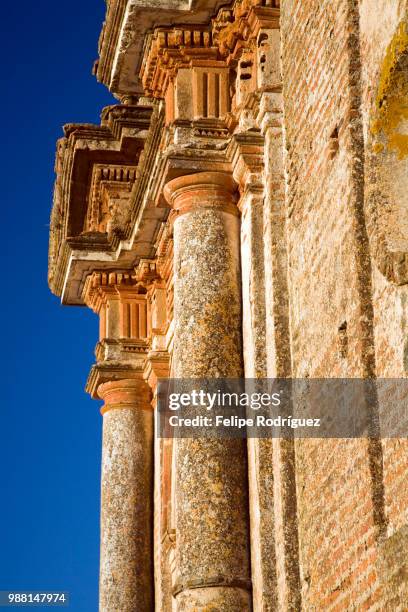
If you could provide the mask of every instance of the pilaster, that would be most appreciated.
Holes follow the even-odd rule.
[[[154,467],[154,551],[155,583],[155,606],[157,610],[170,611],[172,606],[171,562],[170,554],[174,546],[174,539],[168,536],[172,533],[171,516],[171,483],[172,475],[171,470],[173,443],[171,439],[160,438],[155,434],[154,447],[155,462]],[[168,378],[170,367],[170,354],[166,351],[153,350],[148,353],[144,373],[144,377],[152,391],[152,406],[155,413],[157,409],[157,398],[158,380]],[[155,430],[157,435],[157,419],[155,419]]]
[[[258,47],[262,56],[265,51],[269,51],[269,69],[264,72],[264,88],[259,103],[257,121],[265,141],[265,164],[263,178],[265,189],[265,200],[263,220],[264,230],[264,253],[270,264],[265,269],[265,296],[267,377],[288,378],[292,377],[291,356],[291,342],[289,322],[288,274],[286,224],[289,212],[285,200],[283,125],[282,83],[280,63],[280,34],[278,29],[269,28],[260,34],[260,40],[265,42]],[[267,441],[270,447],[265,459],[265,471],[270,471],[273,481],[274,531],[276,567],[276,588],[278,605],[284,609],[297,610],[301,608],[299,550],[297,509],[295,441],[290,439],[273,438]]]
[[[159,273],[158,258],[154,260],[141,260],[136,271],[137,280],[146,284],[147,290],[146,298],[148,302],[150,330],[149,347],[144,364],[143,377],[151,391],[151,405],[154,414],[157,409],[158,380],[169,377],[170,363],[170,355],[168,349],[168,305],[166,283]],[[171,587],[170,566],[168,552],[163,542],[168,529],[168,509],[171,491],[170,487],[171,471],[168,464],[168,456],[171,460],[172,445],[170,440],[159,438],[156,429],[157,419],[155,419],[154,456],[154,501],[153,524],[154,575],[155,597],[155,609],[162,610],[171,610]]]

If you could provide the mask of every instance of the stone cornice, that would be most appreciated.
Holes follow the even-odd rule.
[[[111,188],[114,183],[127,192],[136,170],[137,162],[146,139],[153,108],[145,106],[114,106],[104,109],[100,126],[85,124],[69,124],[64,127],[65,136],[57,142],[56,171],[57,176],[55,185],[53,209],[51,219],[49,265],[49,281],[51,289],[58,295],[62,293],[60,266],[64,266],[63,247],[66,240],[72,250],[76,248],[85,250],[94,251],[109,244],[112,251],[115,247],[115,232],[107,236],[107,227],[103,225],[101,199],[101,182],[110,183]]]
[[[142,59],[143,47],[146,34],[154,27],[179,23],[207,23],[220,5],[225,4],[223,0],[111,0],[107,5],[107,12],[99,42],[99,60],[95,63],[94,70],[98,80],[107,86],[113,93],[119,97],[133,93],[140,93],[142,89],[138,75]]]
[[[56,164],[57,175],[54,193],[54,203],[51,218],[49,261],[49,282],[51,290],[62,297],[63,303],[82,304],[81,294],[84,281],[88,274],[96,268],[105,266],[111,269],[120,256],[122,262],[118,267],[126,268],[134,265],[134,254],[129,253],[134,242],[133,232],[141,208],[146,207],[142,201],[145,191],[143,187],[151,165],[157,154],[158,141],[157,136],[160,132],[160,110],[145,103],[134,106],[114,106],[103,110],[101,126],[77,124],[65,125],[65,137],[58,142]],[[146,227],[147,237],[139,255],[150,257],[152,253],[146,245],[153,242],[157,229],[155,223]],[[161,211],[157,215],[160,222],[166,211]],[[138,160],[143,166],[143,172],[138,171]]]
[[[190,44],[185,45],[185,33],[189,33],[192,24],[199,29],[207,30],[207,35],[214,38],[219,53],[225,56],[239,54],[240,41],[257,37],[260,28],[278,28],[280,0],[236,0],[233,4],[223,0],[138,0],[111,0],[107,5],[107,12],[99,42],[99,60],[95,61],[94,71],[99,81],[105,84],[120,100],[124,96],[141,93],[144,88],[139,74],[146,56],[146,45],[151,44],[151,33],[162,28],[163,32],[173,27],[179,50]]]
[[[248,74],[241,76],[243,68],[255,66],[255,52],[260,57],[263,45],[270,47],[269,33],[279,28],[279,3],[274,0],[237,0],[231,8],[222,8],[212,20],[204,25],[198,23],[163,27],[157,27],[150,33],[146,35],[140,73],[141,82],[146,95],[166,99],[166,123],[170,123],[175,119],[197,119],[205,117],[225,119],[226,114],[230,111],[231,92],[234,87],[234,72],[239,66],[238,82],[245,92],[251,93],[256,89],[264,89],[276,86],[275,80],[280,83],[280,75],[272,74],[270,68],[265,72],[264,58],[258,69],[259,75],[253,70],[247,70]],[[177,75],[182,68],[193,70],[189,78]],[[237,104],[241,104],[245,94],[240,93]],[[279,48],[278,52],[277,63],[279,63]],[[245,84],[242,79],[249,79]]]
[[[177,70],[182,67],[203,66],[215,66],[220,59],[217,46],[213,45],[212,34],[209,25],[187,25],[180,28],[175,27],[161,28],[156,28],[152,34],[146,37],[143,61],[140,75],[144,91],[149,95],[161,98],[165,97],[169,79],[176,74]],[[221,61],[220,66],[224,65]]]
[[[179,129],[184,135],[188,145],[174,144],[174,137],[160,152],[159,141],[154,142],[150,152],[145,150],[141,157],[136,175],[136,181],[129,196],[131,209],[127,227],[123,229],[124,238],[117,233],[87,232],[75,237],[66,237],[59,246],[53,279],[54,286],[63,297],[63,302],[83,304],[85,296],[83,289],[88,276],[96,270],[108,272],[113,269],[119,269],[129,273],[139,261],[152,259],[159,245],[155,240],[169,211],[163,195],[165,184],[181,176],[199,172],[217,171],[231,174],[238,184],[242,194],[247,184],[257,182],[256,174],[262,173],[262,152],[263,138],[258,131],[251,130],[230,135],[224,125],[216,121],[176,124],[171,130],[177,134]],[[213,138],[215,132],[218,138]]]
[[[190,23],[165,22],[149,32],[145,40],[145,56],[142,73],[147,93],[159,100],[127,97],[130,104],[106,108],[100,126],[68,124],[65,129],[65,137],[59,141],[56,169],[57,175],[51,226],[49,272],[50,288],[67,304],[83,304],[83,289],[87,276],[95,270],[134,269],[139,260],[154,258],[157,234],[170,212],[162,192],[167,182],[184,175],[210,171],[230,173],[239,185],[241,196],[250,184],[254,189],[262,171],[262,140],[259,120],[265,94],[277,95],[280,87],[279,58],[279,9],[276,0],[237,0],[233,5],[211,13],[204,11],[206,18],[200,22],[194,12],[188,13]],[[109,2],[106,30],[100,46],[108,55],[114,47],[114,31],[131,3],[136,12],[151,11],[157,15],[160,11],[142,2],[119,2]]]

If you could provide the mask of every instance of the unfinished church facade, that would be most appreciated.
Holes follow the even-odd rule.
[[[406,377],[408,368],[408,0],[236,0],[232,3],[209,0],[109,0],[94,71],[119,102],[102,110],[100,125],[67,124],[57,146],[55,195],[51,222],[49,287],[66,305],[85,305],[99,314],[100,336],[86,391],[103,401],[103,434],[100,587],[101,612],[229,612],[291,610],[406,610],[408,526],[407,443],[402,439],[252,440],[162,440],[153,432],[159,378],[253,377]]]

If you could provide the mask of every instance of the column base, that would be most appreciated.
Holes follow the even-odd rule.
[[[177,612],[207,612],[210,610],[216,612],[248,612],[252,610],[252,601],[251,594],[246,589],[234,586],[207,586],[209,587],[188,588],[179,593],[176,598],[177,603],[176,608]]]

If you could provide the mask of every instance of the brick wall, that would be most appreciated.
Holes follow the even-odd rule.
[[[383,597],[393,609],[403,609],[400,602],[408,600],[406,551],[402,556],[399,550],[407,548],[408,490],[406,484],[408,469],[408,445],[406,440],[386,440],[382,441],[384,465],[384,498],[387,523],[387,533],[379,548],[380,555],[379,566],[383,576],[384,588]],[[398,34],[401,23],[408,23],[408,2],[404,0],[361,0],[360,7],[362,73],[362,112],[367,160],[370,155],[371,130],[375,113],[376,98],[384,73],[384,57]],[[408,369],[407,356],[408,285],[398,285],[387,280],[379,270],[374,259],[372,275],[376,364],[377,376],[382,377],[406,377]],[[400,163],[396,155],[392,155],[386,171],[396,182],[398,178],[393,171],[394,164]],[[408,158],[405,162],[405,171],[408,178]],[[371,178],[368,172],[366,178],[367,184]],[[385,402],[388,398],[380,398]],[[405,191],[405,206],[407,201]]]
[[[380,62],[407,3],[394,0],[336,0],[286,0],[282,6],[282,52],[286,170],[290,329],[291,333],[293,376],[328,377],[391,376],[405,375],[403,362],[407,296],[405,287],[396,287],[382,276],[369,252],[365,204],[365,150],[368,137],[369,110],[376,87]],[[402,485],[406,472],[406,443],[398,441],[378,443],[364,440],[296,442],[296,459],[300,557],[303,609],[367,609],[381,606],[390,601],[401,602],[402,558],[393,535],[399,528],[402,539],[407,516],[407,495]]]

